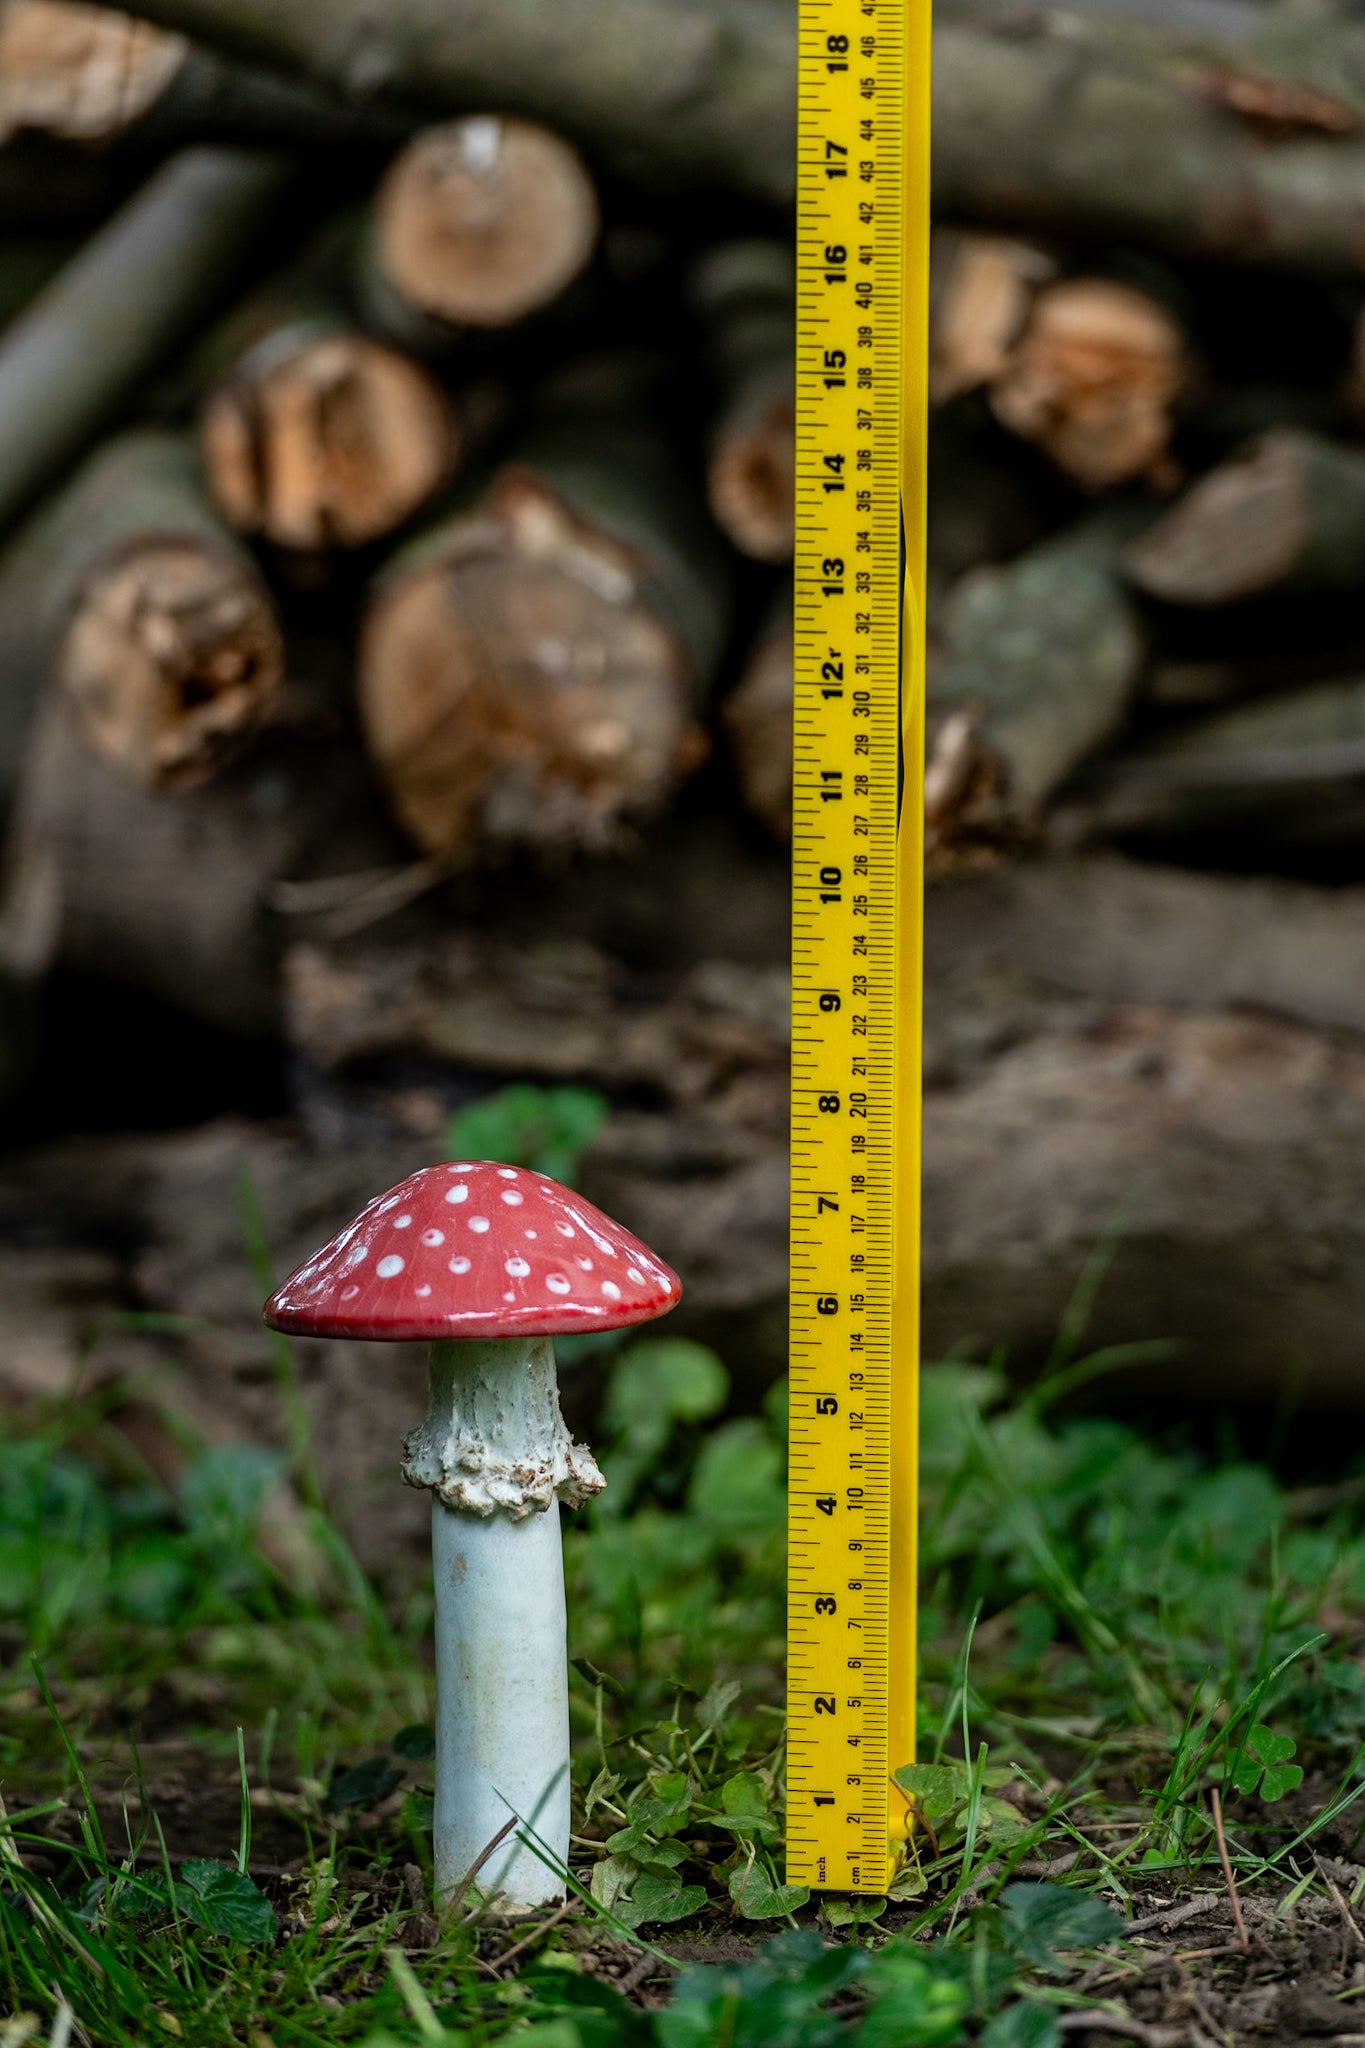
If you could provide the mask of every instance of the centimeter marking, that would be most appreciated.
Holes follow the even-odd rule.
[[[906,1815],[891,1772],[913,1758],[914,1516],[918,1203],[918,847],[922,810],[916,604],[922,529],[921,377],[906,373],[902,347],[920,344],[927,136],[927,0],[800,0],[797,330],[787,1858],[789,1882],[873,1894],[887,1888]],[[901,803],[916,829],[898,844]]]

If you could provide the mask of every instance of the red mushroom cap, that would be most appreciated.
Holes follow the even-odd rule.
[[[679,1278],[634,1237],[573,1191],[537,1172],[483,1161],[425,1167],[375,1199],[279,1287],[264,1308],[265,1321],[277,1330],[313,1336],[406,1341],[546,1335],[636,1325],[669,1311],[682,1296]]]

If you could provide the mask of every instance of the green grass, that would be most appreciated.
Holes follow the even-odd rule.
[[[436,1931],[417,1908],[429,1851],[429,1588],[370,1586],[324,1511],[298,1435],[288,1456],[250,1446],[191,1450],[173,1489],[158,1485],[99,1406],[41,1417],[0,1445],[0,1769],[10,1807],[0,1851],[0,2048],[27,2042],[307,2044],[525,2041],[529,2048],[825,2048],[981,2040],[990,2048],[1056,2043],[1066,2008],[1093,2002],[1086,1952],[1116,1938],[1143,1886],[1222,1885],[1210,1796],[1222,1794],[1232,1863],[1245,1894],[1278,1901],[1321,1883],[1314,1850],[1349,1857],[1365,1819],[1365,1674],[1356,1658],[1365,1585],[1365,1506],[1351,1486],[1287,1495],[1269,1469],[1060,1410],[1056,1395],[1104,1363],[1073,1364],[1073,1331],[1039,1390],[1012,1398],[998,1368],[954,1364],[927,1373],[924,1398],[923,1667],[921,1757],[898,1774],[919,1826],[887,1902],[814,1901],[782,1881],[783,1402],[735,1417],[723,1364],[695,1343],[662,1337],[615,1346],[600,1431],[610,1489],[567,1533],[576,1772],[575,1911],[522,1944],[470,1920]],[[749,1959],[689,1968],[657,2010],[641,2011],[602,1972],[650,1966],[651,1946],[739,1934],[754,1944]],[[170,1850],[158,1814],[167,1741],[190,1746],[219,1791],[191,1853]],[[289,1551],[271,1534],[272,1500],[290,1462],[305,1504]],[[1074,1852],[1064,1884],[1038,1880],[1037,1865]]]

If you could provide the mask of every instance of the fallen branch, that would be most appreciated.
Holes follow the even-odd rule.
[[[215,149],[194,149],[174,158],[102,229],[0,337],[0,526],[7,524],[89,444],[142,382],[233,286],[259,254],[264,230],[290,176],[286,164],[274,157]]]

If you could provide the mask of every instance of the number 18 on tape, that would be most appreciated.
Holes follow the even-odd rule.
[[[906,1832],[906,1805],[892,1774],[914,1758],[915,1558],[918,1363],[924,459],[929,47],[929,0],[800,0],[795,622],[787,1872],[789,1882],[869,1894],[885,1890]]]

